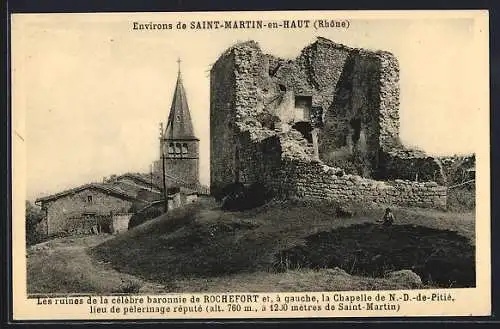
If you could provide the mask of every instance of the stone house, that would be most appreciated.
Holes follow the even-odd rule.
[[[62,232],[71,233],[97,233],[102,231],[113,232],[113,216],[120,216],[121,219],[131,216],[133,208],[141,208],[148,204],[148,201],[140,199],[135,195],[128,193],[109,185],[100,183],[90,183],[52,195],[39,198],[36,200],[36,204],[40,205],[42,210],[45,214],[46,222],[47,235],[51,235]]]
[[[50,235],[62,232],[71,233],[97,233],[101,232],[118,233],[127,229],[129,220],[133,214],[150,205],[160,203],[163,198],[163,192],[154,182],[150,175],[135,173],[128,173],[120,175],[114,175],[104,179],[102,183],[91,183],[48,196],[38,198],[36,202],[45,214],[45,234]],[[184,187],[174,187],[167,190],[168,209],[173,209],[197,201],[198,192]]]
[[[399,63],[392,53],[384,51],[373,51],[345,46],[324,38],[319,39],[305,47],[295,59],[282,59],[262,52],[258,44],[253,41],[238,43],[224,52],[213,65],[210,73],[211,189],[214,194],[233,182],[260,183],[276,194],[311,198],[379,202],[437,207],[443,207],[446,202],[445,176],[439,161],[421,151],[405,147],[399,139]]]

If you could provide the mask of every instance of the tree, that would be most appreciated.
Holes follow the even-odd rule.
[[[42,220],[44,216],[40,208],[33,205],[30,201],[26,201],[25,225],[26,229],[26,243],[29,245],[34,244],[40,242],[42,235],[37,229],[39,224]]]

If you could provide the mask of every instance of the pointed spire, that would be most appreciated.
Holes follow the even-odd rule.
[[[178,67],[178,73],[176,85],[165,132],[164,138],[169,139],[197,139],[194,134],[192,123],[185,90],[182,83],[180,65],[181,60],[177,59]]]
[[[180,65],[181,61],[180,57],[179,56],[177,60],[178,68],[178,77],[180,77],[181,73]]]

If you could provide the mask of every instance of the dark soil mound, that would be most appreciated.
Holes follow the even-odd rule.
[[[468,219],[451,217],[446,213],[395,210],[395,215],[401,225],[385,228],[368,224],[383,216],[383,209],[362,208],[358,207],[352,217],[348,218],[352,207],[344,207],[344,217],[338,217],[339,208],[333,203],[288,202],[274,201],[259,207],[243,211],[220,210],[220,204],[209,198],[200,198],[197,202],[168,212],[133,228],[89,250],[90,255],[96,260],[108,262],[117,270],[166,285],[173,283],[178,279],[212,277],[257,272],[269,272],[299,267],[320,268],[337,266],[352,274],[366,274],[370,276],[383,276],[388,271],[408,269],[415,272],[431,286],[474,286],[474,263],[473,246],[469,245],[474,236],[474,223]]]
[[[475,270],[474,249],[466,238],[448,230],[439,230],[422,226],[404,225],[396,225],[388,227],[372,224],[359,224],[347,227],[343,227],[327,232],[321,232],[307,237],[305,245],[284,250],[277,254],[274,266],[275,270],[280,271],[297,268],[323,268],[340,267],[353,274],[380,277],[391,271],[403,269],[411,269],[421,277],[423,282],[444,287],[475,287]]]
[[[272,194],[261,184],[257,183],[253,184],[247,186],[241,183],[236,183],[228,185],[223,191],[221,200],[222,202],[222,210],[239,211],[246,210],[261,206],[263,205],[272,198]]]
[[[160,201],[146,207],[140,210],[133,215],[130,220],[128,226],[129,230],[145,222],[155,218],[163,214],[165,209],[164,201]]]

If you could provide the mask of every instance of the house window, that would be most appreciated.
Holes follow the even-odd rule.
[[[88,195],[87,197],[87,201],[88,203],[92,203],[93,201],[93,196],[92,195]]]

